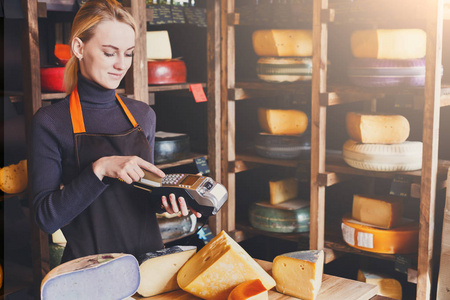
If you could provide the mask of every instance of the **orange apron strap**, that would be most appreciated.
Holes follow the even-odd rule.
[[[73,131],[75,133],[83,133],[86,131],[85,128],[84,121],[82,113],[81,105],[77,88],[75,88],[72,92],[70,96],[70,112],[72,121]],[[133,127],[137,127],[138,124],[132,115],[117,93],[116,92],[116,97],[125,113],[133,126]]]
[[[75,133],[84,133],[85,131],[85,127],[83,118],[82,114],[81,105],[79,98],[78,92],[76,87],[75,87],[70,96],[70,112],[72,121],[73,131]]]
[[[117,93],[116,92],[116,97],[118,101],[122,107],[133,127],[137,127],[138,124],[137,123],[131,113],[121,99]]]

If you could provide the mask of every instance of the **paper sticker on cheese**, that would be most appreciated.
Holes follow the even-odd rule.
[[[59,300],[63,299],[67,300],[86,299],[123,299],[133,295],[138,288],[140,280],[140,275],[138,262],[134,256],[126,254],[111,253],[113,254],[102,254],[87,256],[69,261],[54,268],[43,279],[41,285],[41,300]]]
[[[265,288],[269,290],[275,286],[275,281],[245,250],[223,230],[191,258],[179,271],[177,277],[177,281],[181,289],[203,299],[209,299],[246,281],[254,279],[260,279]]]
[[[144,297],[148,297],[179,289],[176,279],[177,274],[180,269],[196,252],[196,246],[174,246],[172,247],[163,249],[158,251],[146,253],[146,254],[139,257],[140,267],[141,281],[137,292]]]
[[[283,254],[274,258],[272,270],[273,276],[276,282],[276,288],[278,292],[305,300],[312,300],[316,299],[320,289],[322,281],[324,257],[323,250],[311,250],[307,251],[299,251]]]

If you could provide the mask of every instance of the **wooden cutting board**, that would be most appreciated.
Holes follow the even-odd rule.
[[[371,298],[377,294],[378,290],[377,286],[357,281],[324,274],[320,291],[317,300],[366,300]],[[172,292],[145,298],[137,296],[133,298],[140,300],[201,300],[201,299],[181,290],[177,290]],[[275,289],[269,291],[269,300],[284,300],[299,299],[294,297],[289,296],[276,292]],[[260,260],[256,260],[270,275],[271,273],[272,263],[270,262]]]

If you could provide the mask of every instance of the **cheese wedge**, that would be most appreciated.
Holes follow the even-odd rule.
[[[286,178],[286,179],[275,181],[269,181],[270,197],[270,203],[274,205],[284,202],[288,200],[296,198],[298,195],[298,181],[294,178]]]
[[[147,60],[164,59],[172,59],[172,53],[170,41],[168,31],[146,31]]]
[[[154,252],[147,253],[139,258],[140,266],[141,281],[137,292],[144,297],[148,297],[179,289],[176,278],[177,274],[180,269],[196,252],[196,246],[172,246],[174,247],[167,248]]]
[[[410,125],[408,121],[404,116],[398,115],[370,114],[351,112],[346,114],[346,128],[350,138],[358,142],[363,143],[386,144],[396,144],[403,143],[409,137],[410,131]]]
[[[312,56],[312,30],[287,30],[279,29],[277,30],[258,30],[254,32],[252,36],[253,46],[256,55],[268,57],[270,56],[275,57],[285,57],[298,56],[302,57],[307,56]]]
[[[302,134],[306,131],[308,124],[308,119],[307,115],[303,111],[297,110],[268,109],[263,108],[258,108],[258,117],[259,123],[261,127],[265,132],[273,134],[284,135],[293,135]]]
[[[352,33],[351,40],[351,49],[354,57],[359,58],[394,59],[412,59],[424,57],[426,52],[426,33],[421,29],[379,29],[377,30],[358,30]]]
[[[324,254],[323,250],[311,250],[307,251],[300,251],[288,253],[275,257],[273,262],[272,273],[276,283],[276,288],[278,292],[305,300],[313,300],[317,298],[321,285],[323,272]]]
[[[19,193],[23,192],[26,188],[28,183],[27,160],[21,160],[18,164],[14,164],[0,168],[0,189],[5,193],[12,194]]]
[[[357,280],[370,284],[377,285],[379,289],[378,290],[378,295],[384,296],[389,298],[401,300],[402,298],[402,288],[401,283],[397,280],[386,275],[378,273],[375,273],[360,269],[358,271]]]
[[[353,219],[366,223],[388,229],[397,226],[402,222],[403,204],[403,199],[400,197],[388,195],[354,195],[353,198],[352,215]]]
[[[252,279],[260,279],[265,288],[268,290],[275,286],[275,281],[247,252],[224,231],[222,231],[192,257],[179,271],[177,277],[177,281],[181,289],[198,297],[205,299],[211,298],[222,292],[238,285],[239,284]]]
[[[56,300],[65,299],[69,300],[82,299],[123,299],[133,295],[138,288],[140,280],[139,266],[135,257],[128,254],[123,254],[114,253],[110,254],[100,254],[87,256],[69,261],[54,268],[43,279],[41,285],[41,300]]]
[[[228,295],[228,300],[268,300],[268,292],[267,290],[259,279],[253,279],[255,280],[250,280],[240,284],[232,290],[229,296]]]

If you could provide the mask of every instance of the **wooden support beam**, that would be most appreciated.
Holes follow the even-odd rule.
[[[441,84],[442,45],[443,23],[443,0],[427,1],[427,45],[426,54],[425,95],[425,100],[423,124],[423,154],[420,209],[420,224],[418,258],[417,299],[430,299],[433,279],[434,252],[433,249],[435,225],[435,204],[438,163],[440,108]]]

